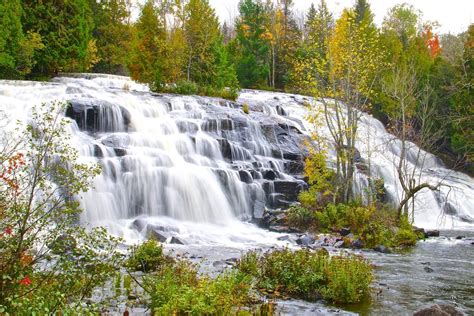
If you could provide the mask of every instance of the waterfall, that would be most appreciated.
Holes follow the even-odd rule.
[[[407,157],[407,169],[414,172],[420,183],[442,184],[438,191],[422,190],[416,195],[415,206],[415,224],[427,228],[465,228],[472,229],[474,225],[474,179],[463,173],[447,169],[439,158],[418,148],[415,144],[409,143],[406,147],[408,152]],[[387,132],[382,123],[370,115],[363,113],[360,120],[357,133],[356,147],[361,156],[361,161],[366,162],[370,161],[370,172],[373,178],[383,178],[385,188],[389,200],[396,204],[402,199],[402,188],[398,178],[396,166],[398,165],[401,150],[402,142],[391,134]],[[275,115],[279,114],[279,109],[283,108],[288,116],[299,123],[301,129],[307,131],[308,134],[316,128],[305,119],[309,113],[305,105],[310,104],[322,111],[324,106],[316,100],[305,96],[247,90],[240,94],[239,101],[260,106],[267,114]],[[369,182],[368,176],[367,163],[365,168],[356,168],[354,179],[354,188],[356,192],[365,193]],[[316,131],[319,136],[328,140],[332,139],[328,129],[323,122]],[[335,159],[335,152],[329,148],[329,157],[334,163]]]
[[[99,162],[103,172],[94,180],[94,188],[83,194],[80,200],[84,209],[81,221],[86,224],[106,224],[112,231],[122,235],[135,231],[144,234],[148,224],[173,226],[181,225],[181,233],[192,230],[194,225],[201,225],[198,231],[206,231],[210,224],[225,227],[238,226],[239,221],[258,220],[263,216],[264,208],[285,208],[295,201],[299,192],[307,187],[303,176],[304,158],[307,153],[302,144],[313,128],[305,119],[307,112],[305,102],[319,103],[307,97],[286,94],[243,90],[237,103],[213,98],[149,93],[147,88],[125,77],[91,74],[75,74],[56,78],[46,83],[19,81],[0,81],[0,109],[10,123],[4,130],[11,130],[17,119],[26,121],[32,106],[55,100],[70,102],[64,115],[71,119],[72,140],[83,161]],[[449,186],[439,192],[424,191],[419,194],[416,207],[416,224],[428,227],[451,224],[464,225],[474,217],[474,180],[468,176],[445,168],[437,158],[427,153],[428,162],[421,176],[427,179],[443,179]],[[363,115],[359,131],[357,146],[363,160],[371,159],[371,173],[384,178],[387,191],[393,201],[400,199],[400,185],[395,175],[394,162],[400,152],[400,142],[387,132],[381,123],[368,115]],[[360,193],[367,188],[368,179],[363,170],[357,170],[354,186]],[[244,113],[239,103],[247,103],[251,109],[249,114]],[[365,135],[369,135],[374,153],[368,150]],[[441,222],[439,217],[444,209],[448,216]],[[249,230],[236,229],[241,235]],[[320,133],[328,133],[322,126]],[[415,169],[416,161],[410,161]]]

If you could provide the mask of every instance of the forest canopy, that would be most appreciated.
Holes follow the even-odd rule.
[[[268,89],[322,96],[337,97],[331,87],[345,73],[348,60],[359,72],[354,80],[360,83],[360,96],[368,99],[366,109],[389,126],[399,125],[396,115],[398,104],[385,88],[387,82],[393,82],[394,69],[412,71],[416,79],[415,95],[430,89],[430,103],[436,110],[432,123],[444,132],[437,142],[441,153],[454,161],[463,161],[468,170],[474,158],[473,112],[474,24],[461,34],[437,34],[437,23],[422,20],[422,13],[409,4],[399,4],[388,10],[381,26],[375,24],[369,1],[357,0],[352,7],[345,8],[337,20],[329,10],[324,0],[310,7],[303,18],[295,13],[293,0],[270,1],[256,0],[241,0],[238,5],[238,16],[232,21],[220,22],[214,9],[207,0],[148,0],[135,9],[131,0],[46,0],[42,1],[10,0],[0,2],[0,79],[47,79],[61,72],[94,72],[129,75],[135,80],[148,84],[152,90],[188,94],[203,94],[235,98],[238,88]],[[414,113],[420,105],[416,100],[407,114]]]

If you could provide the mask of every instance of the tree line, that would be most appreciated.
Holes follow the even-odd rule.
[[[388,11],[380,28],[375,24],[370,5],[366,0],[357,0],[353,7],[344,9],[339,18],[335,19],[324,0],[310,7],[303,18],[295,14],[293,0],[241,0],[238,5],[238,16],[233,20],[220,24],[216,13],[207,0],[148,0],[140,6],[138,18],[132,19],[132,2],[128,0],[12,0],[0,3],[0,77],[6,79],[36,79],[47,78],[59,72],[97,72],[129,75],[135,80],[146,83],[155,91],[173,91],[172,87],[180,87],[174,91],[208,94],[222,90],[244,88],[273,89],[322,96],[330,96],[373,114],[395,130],[399,130],[404,120],[400,116],[400,99],[404,99],[403,112],[417,131],[422,123],[415,115],[426,99],[435,111],[430,118],[433,128],[443,131],[435,141],[436,146],[451,157],[469,163],[474,158],[473,111],[474,25],[460,35],[446,34],[435,34],[437,23],[423,20],[421,12],[407,4],[399,4]],[[400,96],[400,77],[414,77],[408,95]]]

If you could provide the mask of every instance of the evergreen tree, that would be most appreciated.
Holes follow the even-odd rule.
[[[263,86],[268,84],[269,70],[269,61],[270,43],[273,37],[266,26],[269,24],[268,17],[264,4],[259,0],[241,0],[239,7],[240,18],[238,19],[236,24],[237,38],[239,46],[239,59],[237,62],[237,71],[239,82],[246,88]]]
[[[164,81],[162,60],[160,60],[163,53],[163,48],[166,44],[166,32],[160,17],[154,5],[154,0],[149,0],[142,6],[139,18],[135,26],[135,37],[133,41],[129,68],[133,79],[145,83],[151,84],[153,89],[158,89]]]
[[[334,28],[334,21],[332,15],[328,9],[325,1],[321,0],[320,4],[318,5],[317,9],[313,6],[308,13],[306,23],[306,28],[307,34],[303,45],[299,48],[296,58],[293,59],[290,77],[291,81],[290,83],[293,89],[299,92],[304,92],[313,94],[320,90],[324,91],[328,86],[329,77],[328,43]]]
[[[23,7],[25,12],[23,25],[25,30],[39,33],[46,47],[41,54],[36,55],[37,63],[33,71],[42,74],[52,74],[62,71],[87,71],[97,62],[95,41],[92,36],[93,27],[92,14],[88,0],[45,0],[41,1],[29,0],[23,0]]]
[[[96,41],[97,46],[98,64],[94,66],[94,71],[100,72],[126,74],[126,65],[128,54],[130,49],[131,27],[129,23],[130,15],[129,0],[90,0],[90,5],[94,14],[94,26],[93,35]]]
[[[360,24],[364,19],[373,19],[372,13],[371,12],[369,3],[365,0],[357,0],[354,10],[355,10],[355,22],[356,24]]]
[[[35,63],[34,56],[35,52],[44,47],[40,35],[34,32],[29,32],[25,35],[23,29],[21,18],[23,15],[23,11],[20,0],[13,0],[0,3],[0,78],[4,79],[11,78],[21,78],[25,75],[29,74]]]
[[[217,42],[221,40],[220,35],[220,29],[218,20],[214,10],[209,4],[208,0],[190,0],[186,7],[186,18],[184,24],[185,35],[187,43],[187,62],[186,69],[187,79],[195,82],[199,84],[210,84],[212,76],[214,75],[214,48]]]

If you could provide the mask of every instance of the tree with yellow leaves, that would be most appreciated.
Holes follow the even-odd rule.
[[[346,203],[355,197],[352,188],[356,151],[355,145],[359,119],[362,113],[370,108],[370,99],[374,93],[373,86],[383,66],[383,55],[380,47],[378,32],[373,22],[373,17],[369,7],[366,2],[357,5],[355,9],[345,9],[336,23],[334,31],[329,43],[329,56],[328,60],[329,70],[329,86],[328,90],[320,89],[320,97],[331,97],[332,100],[321,98],[324,108],[324,117],[336,150],[336,188],[339,200]]]

